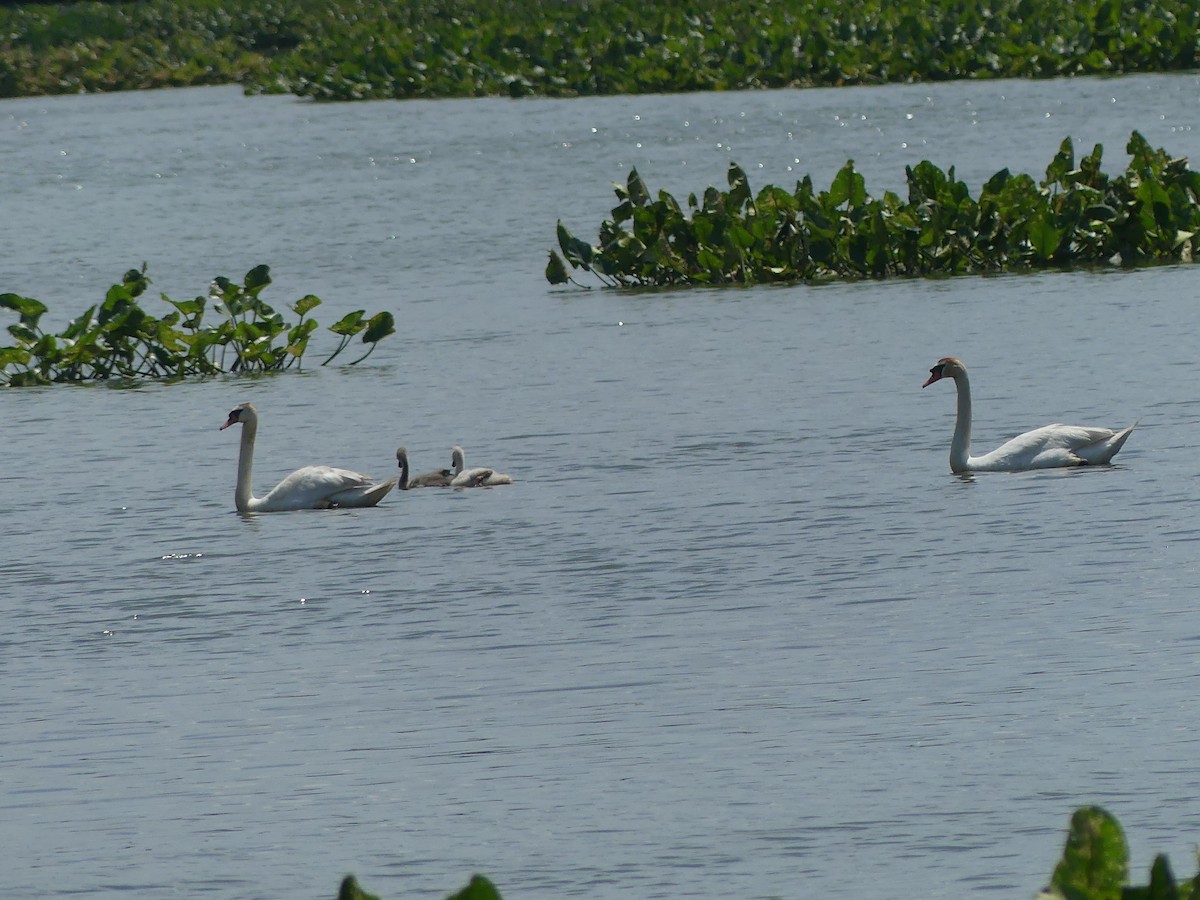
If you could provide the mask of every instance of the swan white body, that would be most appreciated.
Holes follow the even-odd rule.
[[[970,385],[965,365],[957,358],[947,357],[938,361],[922,388],[944,378],[953,378],[957,389],[957,418],[950,454],[950,465],[953,473],[997,471],[1022,471],[1034,469],[1108,464],[1121,448],[1137,423],[1117,432],[1110,428],[1052,424],[1019,435],[989,453],[976,457],[969,456],[972,419]]]
[[[498,473],[490,468],[483,467],[465,468],[465,452],[460,446],[454,446],[452,450],[452,465],[454,476],[450,484],[454,487],[466,487],[489,486],[512,484],[513,480],[509,475]]]
[[[396,455],[401,471],[398,488],[404,490],[426,487],[444,487],[450,485],[454,476],[450,469],[445,469],[429,472],[410,478],[407,451],[403,446],[396,450]]]
[[[221,430],[236,424],[242,425],[235,503],[238,512],[265,512],[344,507],[373,507],[396,485],[396,479],[379,482],[366,475],[344,469],[326,466],[308,466],[294,471],[262,498],[252,496],[252,472],[254,447],[258,423],[257,409],[249,403],[243,403],[233,410]]]

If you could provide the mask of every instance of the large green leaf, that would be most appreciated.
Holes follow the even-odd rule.
[[[548,282],[553,285],[562,284],[569,282],[569,276],[565,265],[562,259],[555,250],[550,250],[545,274]]]
[[[1073,143],[1069,135],[1061,143],[1058,151],[1046,170],[1045,184],[1050,185],[1059,184],[1065,187],[1068,182],[1068,174],[1074,170],[1074,156]]]
[[[985,184],[981,194],[981,198],[990,195],[997,195],[1001,193],[1010,179],[1011,175],[1009,169],[1004,168],[993,175]]]
[[[14,293],[0,294],[0,307],[14,311],[19,314],[21,323],[31,327],[35,327],[39,318],[47,309],[46,305],[35,299],[21,296]]]
[[[313,309],[320,305],[322,301],[316,296],[311,294],[307,294],[290,307],[296,315],[304,316]]]
[[[1054,872],[1051,883],[1068,900],[1121,900],[1122,888],[1128,880],[1128,851],[1124,835],[1115,818],[1100,807],[1084,807],[1073,814],[1063,855]]]
[[[851,208],[860,207],[865,201],[866,197],[865,178],[854,169],[853,160],[849,160],[842,168],[835,177],[829,192],[830,203],[834,206],[840,206],[845,203]]]
[[[733,211],[738,211],[751,201],[751,192],[746,174],[741,167],[731,163],[727,171],[727,180],[729,185],[728,198],[728,210]]]
[[[27,365],[30,360],[30,352],[22,348],[9,346],[7,347],[0,347],[0,372],[12,365]]]
[[[269,271],[269,266],[264,264],[257,266],[249,271],[244,278],[244,289],[248,292],[256,294],[271,283]]]
[[[9,326],[7,330],[11,335],[21,343],[31,345],[36,343],[39,338],[39,332],[23,324],[16,323]]]
[[[365,311],[360,309],[347,314],[341,319],[329,327],[329,330],[337,334],[345,336],[352,336],[356,334],[364,328],[365,324],[362,320]]]
[[[1147,900],[1179,900],[1180,894],[1171,870],[1167,857],[1161,854],[1156,857],[1152,866],[1150,883],[1148,889]]]
[[[635,168],[630,171],[627,181],[627,195],[630,201],[635,207],[645,205],[649,199],[649,192],[642,178]]]
[[[337,900],[380,900],[380,898],[363,890],[358,884],[357,881],[353,875],[347,875],[343,880],[340,886]]]
[[[395,322],[393,314],[388,311],[383,311],[376,314],[369,319],[361,339],[363,343],[375,343],[387,336],[395,333]]]
[[[1033,220],[1029,226],[1029,237],[1030,243],[1038,259],[1043,262],[1048,261],[1053,257],[1058,248],[1063,232],[1052,224],[1048,215]]]
[[[589,269],[593,259],[594,251],[591,245],[577,238],[567,229],[560,219],[557,224],[557,238],[564,257],[573,267]]]

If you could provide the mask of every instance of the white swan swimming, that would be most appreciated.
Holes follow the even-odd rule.
[[[945,357],[930,369],[930,376],[922,388],[944,378],[954,379],[957,390],[957,419],[950,454],[950,465],[953,473],[997,471],[1021,471],[1033,469],[1108,464],[1121,448],[1137,423],[1119,431],[1107,428],[1052,424],[1019,435],[987,454],[977,457],[969,456],[972,419],[970,385],[965,365],[957,358]]]
[[[402,490],[407,490],[425,487],[442,487],[449,486],[454,476],[450,469],[445,469],[428,472],[409,478],[409,464],[406,448],[401,447],[396,450],[396,455],[401,471],[398,487]]]
[[[258,424],[257,410],[251,403],[242,403],[231,412],[221,431],[237,423],[242,425],[235,503],[238,512],[265,512],[343,507],[373,507],[396,485],[396,479],[379,482],[366,475],[344,469],[325,466],[308,466],[294,471],[262,498],[252,497],[252,473],[254,446]]]
[[[508,475],[496,472],[492,469],[484,467],[465,468],[465,452],[461,446],[453,446],[452,451],[451,465],[455,474],[450,486],[462,487],[490,486],[512,484],[514,480]]]

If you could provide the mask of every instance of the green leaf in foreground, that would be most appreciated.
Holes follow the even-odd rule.
[[[463,889],[449,898],[449,900],[501,900],[501,895],[493,884],[484,876],[476,874],[471,879],[468,885]]]
[[[502,900],[500,893],[492,883],[484,876],[476,874],[471,879],[467,886],[450,896],[447,900]],[[337,900],[382,900],[380,898],[363,890],[353,875],[347,875],[342,881],[338,894]]]
[[[1128,851],[1124,835],[1115,818],[1100,807],[1079,808],[1073,815],[1063,855],[1054,872],[1050,883],[1068,900],[1121,900],[1122,890],[1128,879]]]
[[[1152,866],[1150,883],[1146,890],[1146,900],[1180,900],[1180,893],[1178,889],[1166,855],[1159,854],[1156,858]],[[1128,898],[1128,891],[1124,897]]]
[[[380,900],[378,896],[363,891],[359,886],[356,879],[353,875],[347,875],[342,882],[338,894],[338,900]]]

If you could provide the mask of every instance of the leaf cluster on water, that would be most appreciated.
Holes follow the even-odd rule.
[[[400,4],[384,0],[146,0],[136,3],[4,4],[0,9],[0,96],[240,82],[251,92],[287,92],[327,100],[468,96],[561,96],[926,81],[967,78],[1030,77],[1188,70],[1200,66],[1200,4],[1187,0],[1130,3],[1119,0],[997,0],[971,5],[949,0],[912,0],[903,4],[874,0],[831,4],[823,0],[757,0],[753,3],[610,0],[421,0]]]
[[[112,286],[101,303],[91,306],[57,334],[44,332],[39,323],[47,308],[41,301],[11,293],[0,294],[0,309],[16,312],[19,321],[6,329],[16,343],[0,347],[0,385],[17,386],[123,378],[174,378],[244,372],[270,372],[298,368],[318,323],[307,315],[322,302],[310,293],[287,307],[300,319],[293,325],[259,296],[271,282],[268,266],[262,264],[249,271],[240,284],[222,276],[212,280],[208,295],[181,302],[159,295],[172,310],[160,318],[149,314],[137,301],[151,284],[144,267],[127,271],[120,283]],[[393,314],[385,311],[365,319],[364,311],[357,309],[328,328],[340,337],[340,344],[321,365],[329,363],[341,353],[356,335],[370,347],[352,365],[368,357],[380,340],[395,331]],[[208,325],[203,320],[210,310],[218,320]]]
[[[945,173],[927,160],[907,169],[907,199],[889,191],[875,199],[850,160],[837,174],[828,190],[817,191],[808,175],[791,191],[769,185],[754,195],[741,167],[729,166],[727,191],[713,187],[687,198],[687,210],[665,190],[653,197],[635,168],[624,185],[613,185],[619,202],[599,228],[597,245],[577,238],[559,221],[557,250],[551,249],[545,277],[553,284],[564,284],[582,270],[610,286],[655,286],[782,282],[842,278],[981,273],[1119,261],[1126,266],[1166,260],[1191,260],[1200,232],[1200,174],[1190,169],[1186,160],[1152,148],[1136,130],[1125,147],[1131,158],[1124,174],[1113,177],[1101,172],[1102,145],[1076,162],[1071,138],[1064,139],[1042,182],[1003,170],[989,178],[976,199],[951,168]]]

